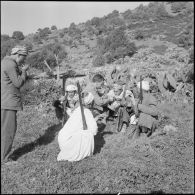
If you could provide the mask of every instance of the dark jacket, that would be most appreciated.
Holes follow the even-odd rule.
[[[20,88],[22,87],[27,77],[26,71],[20,71],[16,62],[10,57],[6,56],[1,62],[1,109],[18,110],[22,110],[22,104]]]
[[[139,120],[138,121],[138,125],[146,127],[150,129],[151,129],[152,125],[158,121],[155,120],[159,117],[158,116],[157,101],[155,97],[150,94],[144,94],[142,104],[140,104],[138,105],[138,109],[140,112]]]

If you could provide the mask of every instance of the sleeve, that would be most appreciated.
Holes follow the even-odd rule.
[[[157,106],[152,105],[148,106],[141,104],[138,105],[138,110],[146,114],[148,114],[152,116],[158,116],[158,111],[156,107]]]
[[[153,96],[148,96],[148,101],[147,105],[141,104],[138,105],[138,110],[139,110],[144,113],[148,114],[152,116],[158,116],[157,101],[157,99]]]
[[[22,70],[21,75],[19,73],[15,64],[9,63],[7,67],[7,68],[6,72],[8,76],[16,88],[19,88],[23,86],[23,85],[26,80],[27,76],[27,74],[25,70]]]

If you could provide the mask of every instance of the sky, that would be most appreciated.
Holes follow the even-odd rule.
[[[111,2],[99,2],[89,1],[91,2],[83,1],[1,1],[1,34],[7,34],[11,37],[14,31],[22,31],[25,36],[31,33],[35,33],[39,28],[51,27],[52,25],[56,25],[58,29],[61,29],[67,27],[73,22],[77,24],[84,22],[93,18],[94,17],[102,17],[110,13],[114,10],[118,10],[119,12],[123,12],[129,9],[132,10],[139,6],[141,4],[146,5],[150,2],[135,1],[137,2],[118,2],[115,1]]]

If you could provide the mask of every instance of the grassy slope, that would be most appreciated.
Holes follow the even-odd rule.
[[[167,193],[193,193],[194,189],[193,185],[194,181],[193,167],[194,159],[194,149],[193,114],[193,109],[192,105],[177,105],[165,104],[160,106],[162,112],[168,116],[168,124],[172,124],[178,128],[178,132],[172,132],[168,135],[160,136],[150,139],[142,138],[138,141],[134,143],[125,136],[118,134],[113,130],[115,126],[110,122],[102,134],[95,135],[95,155],[87,158],[79,162],[57,162],[56,160],[59,150],[57,139],[57,135],[60,128],[53,111],[47,114],[44,110],[35,110],[35,108],[27,108],[22,112],[18,112],[18,129],[13,146],[13,150],[19,163],[18,165],[2,165],[2,177],[1,181],[2,187],[2,193],[115,193],[119,192],[124,193],[132,192],[141,193],[145,193],[162,190]]]

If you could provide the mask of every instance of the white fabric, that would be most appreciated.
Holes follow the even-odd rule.
[[[150,87],[149,86],[149,82],[147,81],[142,81],[142,89],[148,91]],[[139,89],[140,87],[140,83],[139,81],[137,85],[138,87]]]
[[[90,110],[85,108],[84,107],[84,112],[88,129],[87,130],[83,130],[82,118],[81,114],[80,105],[72,114],[64,126],[60,131],[58,135],[58,141],[60,149],[61,150],[57,158],[58,161],[64,160],[73,161],[78,161],[83,159],[88,156],[92,155],[94,150],[94,135],[96,135],[97,131],[97,125],[95,120]]]
[[[109,108],[114,111],[115,111],[119,108],[120,104],[120,102],[122,99],[124,91],[123,90],[119,96],[115,95],[114,90],[110,90],[108,94],[107,94],[109,99],[112,100],[115,98],[117,100],[115,101],[110,105],[109,104]],[[125,97],[126,97],[130,96],[132,104],[135,105],[135,101],[134,96],[132,92],[128,90],[126,90],[126,92]]]
[[[77,87],[74,85],[70,85],[72,84],[69,85],[66,87],[66,91],[77,91]]]
[[[92,93],[90,92],[89,91],[87,95],[84,99],[85,106],[86,105],[87,105],[91,104],[94,99],[94,97]]]
[[[138,119],[134,116],[136,115],[132,115],[130,119],[130,124],[136,125],[138,121]]]

